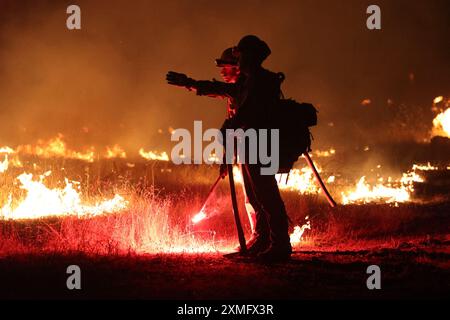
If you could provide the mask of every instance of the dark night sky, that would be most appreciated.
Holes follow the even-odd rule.
[[[319,107],[319,126],[313,130],[317,147],[376,143],[393,138],[394,133],[400,139],[418,138],[431,124],[432,114],[430,109],[433,98],[439,95],[450,96],[450,5],[449,1],[258,1],[214,1],[208,0],[186,1],[10,1],[0,0],[0,144],[11,144],[35,141],[37,137],[48,138],[61,131],[72,144],[120,144],[128,148],[146,147],[168,149],[170,142],[167,127],[192,127],[193,120],[204,120],[207,127],[219,127],[225,114],[225,102],[195,95],[184,90],[166,85],[164,77],[168,69],[184,72],[195,78],[221,78],[213,60],[227,47],[234,45],[245,34],[256,34],[268,43],[273,52],[264,65],[270,70],[285,72],[287,77],[282,89],[286,96],[313,103]],[[66,6],[77,3],[82,10],[82,31],[70,31],[65,28]],[[369,31],[366,27],[366,7],[374,2],[382,8],[382,31]],[[365,107],[359,104],[365,98],[373,102]],[[83,133],[82,127],[89,127],[89,133]]]

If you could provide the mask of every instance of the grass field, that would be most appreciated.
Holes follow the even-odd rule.
[[[186,298],[198,299],[219,298],[399,298],[415,297],[436,298],[448,296],[450,241],[450,202],[445,198],[394,205],[384,204],[346,205],[331,209],[321,194],[302,195],[294,191],[282,191],[292,226],[305,224],[307,215],[311,225],[297,245],[291,262],[273,266],[261,265],[245,259],[231,261],[222,257],[222,253],[232,251],[238,244],[232,215],[227,183],[222,180],[207,207],[211,217],[195,225],[190,220],[199,209],[217,173],[217,166],[203,166],[175,167],[163,162],[155,162],[112,160],[88,163],[58,159],[40,161],[38,168],[31,159],[24,165],[31,172],[53,171],[45,181],[48,186],[59,187],[63,176],[80,182],[80,191],[86,201],[94,202],[103,197],[111,198],[116,192],[128,200],[128,208],[120,212],[94,216],[62,216],[33,219],[0,221],[0,296],[6,298]],[[77,294],[65,288],[66,266],[77,263],[83,271],[83,290]],[[10,191],[19,198],[23,191],[11,181],[25,168],[11,168],[1,176],[2,202],[6,202]],[[383,273],[383,290],[378,292],[368,291],[365,285],[366,267],[372,264],[380,265]],[[250,230],[244,211],[242,195],[239,191],[240,214],[248,237]],[[338,195],[339,189],[332,189],[333,193]]]

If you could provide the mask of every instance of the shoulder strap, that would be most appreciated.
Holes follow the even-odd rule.
[[[277,75],[279,81],[280,87],[280,99],[285,99],[285,97],[281,89],[281,85],[285,79],[285,77],[284,73],[280,72],[278,72]]]

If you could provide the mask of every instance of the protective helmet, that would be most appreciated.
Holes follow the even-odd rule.
[[[272,53],[269,47],[265,42],[254,35],[247,35],[242,38],[239,42],[237,46],[237,50],[241,53],[249,53],[259,59],[261,63]]]
[[[234,55],[233,54],[233,50],[232,48],[228,48],[222,53],[221,57],[215,60],[216,62],[216,66],[220,67],[229,66],[237,66],[238,62],[238,58]]]

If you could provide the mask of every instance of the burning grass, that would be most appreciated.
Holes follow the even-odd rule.
[[[225,182],[220,183],[207,209],[209,217],[196,225],[191,222],[192,217],[200,208],[210,185],[178,180],[179,186],[172,184],[170,179],[164,181],[159,175],[154,189],[150,177],[135,176],[128,169],[112,162],[102,162],[103,167],[97,169],[102,178],[92,175],[81,180],[80,185],[85,201],[91,202],[101,196],[118,193],[128,200],[130,205],[118,212],[92,216],[65,216],[20,220],[5,220],[0,222],[0,251],[2,255],[22,253],[63,252],[83,252],[89,254],[114,255],[132,253],[210,253],[231,251],[237,245],[227,186]],[[349,205],[331,209],[318,194],[299,195],[297,191],[282,191],[291,220],[292,241],[296,249],[321,248],[342,248],[350,246],[362,246],[375,240],[381,246],[391,247],[413,238],[439,238],[448,234],[449,210],[448,204],[440,204],[430,209],[430,205],[410,204],[401,204],[397,207],[387,204]],[[250,230],[249,223],[245,216],[242,196],[239,192],[240,213],[248,237]],[[119,170],[114,181],[108,180],[109,170]],[[207,173],[204,167],[191,168],[196,174]],[[212,178],[216,172],[216,168],[211,166],[208,176]],[[66,165],[66,173],[78,172]],[[57,184],[58,177],[54,176],[49,184]],[[3,181],[14,178],[3,175]],[[10,184],[4,183],[1,188],[5,188]],[[92,166],[88,172],[96,171]]]
[[[222,182],[210,202],[215,211],[208,209],[209,217],[196,224],[191,223],[192,215],[198,211],[210,186],[206,183],[180,181],[182,186],[173,184],[171,179],[164,180],[156,173],[154,179],[120,171],[121,165],[116,165],[120,173],[113,182],[104,174],[102,180],[90,175],[90,183],[81,179],[81,185],[90,197],[119,191],[130,202],[126,210],[92,217],[63,216],[22,220],[0,220],[0,279],[3,285],[0,296],[8,298],[74,298],[73,292],[65,289],[64,269],[75,262],[83,268],[83,278],[89,289],[79,291],[82,298],[105,298],[250,299],[346,298],[375,297],[364,285],[366,266],[376,263],[383,266],[383,278],[387,284],[378,297],[448,297],[448,288],[443,284],[448,278],[450,247],[450,201],[432,204],[399,203],[397,207],[390,204],[354,204],[332,208],[317,194],[301,195],[296,191],[283,190],[282,194],[291,220],[291,239],[295,251],[290,262],[274,266],[224,259],[221,254],[238,246],[226,183]],[[248,221],[243,215],[243,199],[239,192],[240,211],[247,237],[250,229]],[[213,178],[217,168],[212,168],[204,179]],[[197,174],[206,172],[204,168],[188,168]],[[155,181],[156,189],[148,182]],[[115,168],[109,161],[104,164]]]
[[[164,153],[141,151],[141,158],[130,158],[120,146],[111,147],[103,158],[94,161],[73,156],[77,151],[70,151],[60,138],[51,143],[25,148],[0,148],[4,160],[0,162],[0,226],[0,253],[6,255],[21,252],[80,252],[105,255],[129,253],[210,253],[232,251],[237,245],[227,183],[222,182],[204,209],[204,216],[193,223],[192,219],[201,208],[206,195],[218,172],[218,166],[175,166],[165,159]],[[427,212],[430,204],[421,205],[415,197],[416,188],[428,183],[426,176],[442,174],[442,168],[431,164],[415,165],[407,172],[395,179],[378,175],[374,179],[359,178],[359,183],[353,189],[352,179],[337,171],[325,170],[319,165],[319,170],[335,196],[341,194],[343,205],[333,211],[325,201],[310,169],[300,163],[289,175],[276,175],[291,221],[291,241],[296,249],[329,247],[344,243],[359,243],[359,246],[374,239],[379,243],[390,245],[408,237],[441,236],[449,233],[441,227],[449,224],[446,215],[436,216],[434,212],[442,212],[442,206]],[[250,229],[240,188],[238,188],[241,218],[248,237]],[[427,226],[414,229],[415,221],[421,221],[425,215]],[[239,171],[235,169],[235,181],[241,182]],[[448,203],[446,198],[442,198],[440,203]],[[427,225],[436,227],[437,233]]]
[[[433,102],[433,106],[432,110],[438,113],[433,120],[432,136],[441,136],[450,138],[450,99],[446,100],[441,96],[435,98]]]
[[[172,194],[161,195],[154,190],[146,192],[140,189],[129,186],[121,190],[127,196],[129,203],[128,207],[116,212],[104,212],[97,216],[91,214],[83,216],[63,215],[42,218],[6,220],[1,222],[2,228],[1,237],[3,246],[0,250],[3,254],[22,252],[56,252],[79,251],[91,254],[99,254],[106,255],[132,252],[136,253],[163,252],[214,252],[227,249],[227,244],[225,240],[220,240],[215,231],[211,230],[193,230],[192,225],[188,223],[191,212],[185,210],[196,204],[200,205],[201,198],[191,193],[188,198],[186,193],[181,191],[176,196]]]

